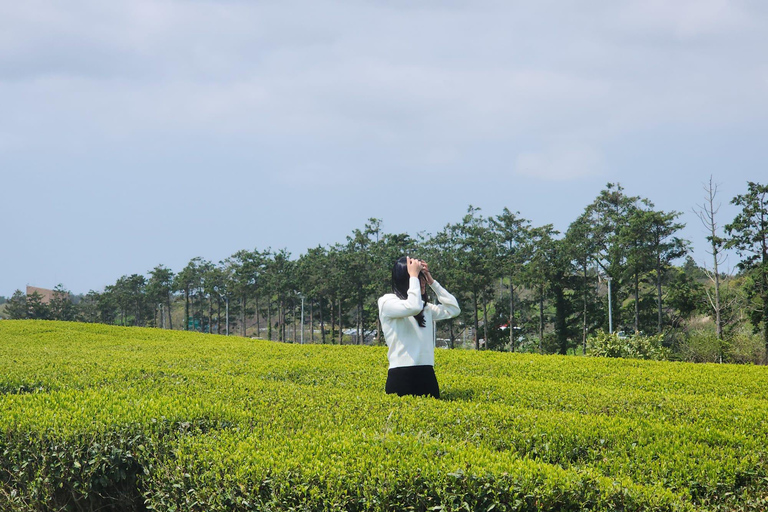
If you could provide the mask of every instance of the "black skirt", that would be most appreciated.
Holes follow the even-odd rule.
[[[439,398],[439,388],[433,366],[429,365],[416,366],[400,367],[389,369],[385,389],[387,394],[396,394],[399,396],[409,395],[418,396],[430,396],[435,398]]]

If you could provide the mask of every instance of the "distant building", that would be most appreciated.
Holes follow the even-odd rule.
[[[42,297],[41,302],[48,305],[53,298],[54,296],[54,290],[47,289],[29,286],[26,286],[26,295],[28,296],[37,293]]]

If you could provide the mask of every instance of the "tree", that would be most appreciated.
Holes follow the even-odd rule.
[[[562,284],[555,281],[563,277],[558,260],[560,259],[558,241],[553,238],[558,234],[551,224],[530,229],[531,257],[526,267],[525,274],[526,284],[534,291],[539,308],[539,326],[538,330],[539,340],[539,353],[543,350],[544,331],[546,326],[544,307],[548,292],[554,287],[558,287],[562,292]]]
[[[683,224],[674,221],[681,213],[675,212],[651,211],[648,218],[650,233],[650,252],[653,258],[657,296],[657,333],[661,334],[663,326],[662,307],[662,278],[669,268],[671,262],[685,255],[689,249],[689,242],[673,235],[683,228]]]
[[[155,308],[156,314],[160,314],[160,322],[155,322],[156,326],[161,326],[164,328],[173,329],[171,304],[173,295],[173,282],[174,276],[173,271],[161,265],[157,265],[153,270],[149,271],[150,277],[147,283],[147,292],[148,298]]]
[[[472,295],[464,286],[464,277],[465,271],[462,267],[462,257],[457,251],[457,241],[453,235],[453,230],[448,226],[443,230],[439,232],[424,243],[421,251],[429,265],[432,275],[439,277],[439,282],[454,293],[460,304],[464,304],[471,300]],[[474,317],[475,310],[464,307],[459,317],[438,323],[438,328],[447,329],[450,348],[455,348],[456,336],[465,332],[468,324],[466,320]],[[399,235],[403,238],[398,243],[390,242],[394,245],[407,247],[409,240],[408,235]],[[391,260],[394,264],[395,255],[406,254],[403,252],[392,254]],[[459,331],[455,329],[455,323],[459,323]],[[391,280],[391,266],[390,264],[389,273]]]
[[[630,216],[637,207],[639,197],[626,195],[620,184],[608,183],[606,187],[591,204],[587,206],[581,218],[583,222],[592,227],[591,242],[594,249],[593,259],[599,268],[611,281],[612,285],[610,289],[611,297],[609,301],[615,304],[620,304],[619,299],[622,295],[622,290],[625,285],[627,250],[622,232],[629,221]]]
[[[127,325],[127,318],[130,305],[130,299],[127,284],[127,276],[123,276],[117,280],[115,284],[107,287],[107,289],[114,298],[120,320],[119,319],[120,325]]]
[[[71,298],[69,291],[64,288],[63,284],[59,284],[54,288],[52,297],[49,304],[51,318],[55,320],[66,321],[71,321],[75,320],[76,310]]]
[[[131,305],[134,315],[134,325],[141,326],[146,326],[148,319],[152,316],[151,311],[151,307],[147,300],[146,293],[146,280],[145,276],[138,274],[131,274],[128,279],[129,290],[131,297]]]
[[[143,275],[133,274],[119,278],[114,287],[118,306],[121,312],[122,324],[126,325],[131,315],[133,318],[132,325],[137,326],[142,326],[146,324],[146,319],[151,315],[146,298],[146,279]]]
[[[249,312],[248,303],[249,299],[256,297],[259,293],[269,256],[269,249],[262,252],[256,249],[251,251],[243,250],[237,252],[225,262],[231,269],[231,294],[238,299],[240,306],[240,321],[241,335],[245,337],[247,333],[247,324],[246,319]],[[257,330],[261,330],[258,324],[258,306],[257,309]],[[271,338],[271,325],[270,327],[270,340]]]
[[[479,337],[479,310],[482,305],[484,317],[484,338],[487,339],[487,304],[489,292],[495,279],[500,276],[497,263],[497,245],[488,221],[479,213],[480,209],[470,205],[466,214],[460,223],[447,226],[441,236],[444,241],[444,250],[450,251],[456,259],[455,264],[461,271],[456,275],[459,279],[458,286],[469,293],[473,305],[474,333],[475,350],[480,348]]]
[[[507,323],[510,349],[514,352],[517,325],[515,315],[515,294],[516,288],[520,283],[525,264],[531,256],[530,231],[530,221],[519,216],[519,212],[513,213],[505,207],[501,214],[490,219],[499,247],[498,252],[501,262],[502,274],[508,279],[509,293],[509,302]]]
[[[77,308],[76,320],[80,322],[93,323],[99,322],[100,319],[98,306],[99,302],[99,294],[91,289],[81,300]]]
[[[297,270],[299,278],[298,289],[309,301],[310,311],[310,319],[311,341],[314,342],[314,326],[315,320],[314,307],[317,306],[318,310],[317,317],[320,323],[320,335],[321,343],[326,343],[325,318],[333,304],[330,298],[332,292],[331,267],[328,249],[320,246],[308,250],[306,254],[302,255],[297,262]]]
[[[724,227],[729,237],[725,248],[734,248],[742,259],[738,265],[741,270],[748,273],[753,277],[755,285],[751,296],[753,308],[751,315],[752,322],[756,330],[762,325],[766,355],[768,359],[768,186],[748,181],[748,189],[746,194],[737,195],[730,203],[742,207],[741,211],[731,223]]]
[[[719,234],[716,216],[721,206],[719,202],[715,207],[715,200],[719,186],[714,183],[711,175],[708,184],[704,188],[706,194],[704,205],[698,205],[698,210],[694,210],[704,226],[707,233],[707,239],[710,244],[710,248],[707,252],[712,256],[712,270],[705,268],[708,278],[712,281],[714,288],[713,292],[706,291],[709,304],[715,316],[717,338],[722,341],[723,337],[723,320],[722,315],[723,309],[720,296],[721,280],[719,267],[724,263],[726,256],[721,252],[725,241]]]
[[[641,304],[640,285],[644,277],[653,267],[653,255],[651,249],[652,203],[643,199],[641,208],[636,205],[629,209],[626,221],[620,228],[618,234],[620,242],[625,247],[625,258],[624,273],[633,290],[633,320],[634,332],[637,333],[641,331],[640,310]]]
[[[110,285],[105,287],[105,291],[97,296],[97,308],[100,320],[102,323],[111,324],[115,324],[117,319],[118,306],[117,295],[115,291],[115,287]]]
[[[576,288],[577,279],[573,265],[573,258],[570,252],[570,248],[565,239],[556,239],[554,243],[550,255],[548,269],[551,282],[551,291],[555,309],[554,326],[555,339],[560,354],[566,355],[570,346],[572,318],[574,313],[573,298],[573,292]]]
[[[345,268],[348,283],[355,301],[356,335],[358,344],[363,343],[366,320],[366,305],[369,301],[368,298],[372,296],[375,266],[374,268],[373,254],[379,241],[381,219],[370,218],[366,224],[364,230],[355,229],[352,235],[347,237],[347,243],[344,249],[348,264]]]
[[[195,292],[196,311],[194,316],[199,321],[201,332],[212,332],[213,318],[213,296],[216,295],[214,290],[217,280],[215,276],[216,270],[216,266],[211,262],[207,260],[202,260],[198,268],[199,278],[199,285]]]
[[[294,305],[296,291],[294,269],[295,263],[290,258],[291,254],[286,249],[282,249],[270,255],[273,256],[266,262],[265,269],[265,279],[277,306],[278,310],[278,340],[283,342],[287,341],[286,328],[288,313],[288,309]]]
[[[185,301],[185,306],[184,329],[189,331],[190,325],[190,306],[192,295],[196,289],[200,286],[201,282],[199,268],[202,261],[201,257],[195,257],[177,274],[173,282],[173,289],[183,293]]]
[[[49,305],[43,301],[42,295],[36,292],[26,296],[26,302],[28,310],[28,319],[51,320],[51,313]]]
[[[700,309],[706,294],[704,287],[695,277],[691,271],[686,271],[685,268],[672,268],[670,272],[669,286],[667,296],[667,301],[673,312],[672,325],[676,327],[679,321],[689,319]],[[691,261],[696,270],[699,270],[689,255],[686,262]]]
[[[343,325],[341,311],[342,308],[341,303],[344,297],[347,282],[346,281],[344,269],[345,261],[345,255],[344,248],[338,244],[329,248],[328,253],[326,273],[326,284],[328,292],[329,301],[330,337],[331,343],[335,343],[335,327],[337,318],[338,318],[339,336],[338,338],[340,345],[342,340]]]
[[[18,320],[19,319],[25,319],[29,317],[29,311],[27,303],[27,296],[22,291],[17,289],[5,305],[6,314],[8,314],[10,319]]]
[[[225,313],[225,318],[224,323],[227,335],[229,334],[228,323],[230,319],[229,302],[232,297],[232,290],[234,286],[233,273],[233,269],[226,260],[213,267],[203,276],[204,286],[209,297],[209,302],[212,308],[214,300],[216,303],[216,330],[217,334],[221,334],[222,324],[222,304],[224,305]]]
[[[599,305],[596,290],[598,272],[590,267],[595,260],[598,249],[594,234],[595,230],[591,222],[589,215],[585,213],[579,216],[569,227],[564,240],[568,248],[568,252],[579,270],[581,280],[578,289],[581,300],[581,311],[582,353],[586,356],[587,348],[587,340],[590,333],[600,325]]]

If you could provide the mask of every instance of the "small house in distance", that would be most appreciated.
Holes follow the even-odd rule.
[[[41,297],[41,302],[48,305],[53,298],[54,296],[54,290],[41,288],[37,287],[27,286],[26,289],[26,295],[29,296],[37,292]]]

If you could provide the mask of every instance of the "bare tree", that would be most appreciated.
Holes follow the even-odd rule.
[[[698,209],[694,209],[694,213],[699,217],[708,234],[707,239],[710,243],[711,250],[706,251],[712,256],[713,266],[711,270],[705,263],[703,267],[714,286],[714,290],[707,289],[706,291],[710,306],[715,315],[717,338],[723,340],[723,327],[722,314],[723,308],[721,304],[720,289],[720,267],[725,261],[727,257],[721,250],[725,240],[718,235],[718,225],[716,221],[716,216],[720,208],[720,203],[714,204],[718,189],[718,184],[714,183],[711,175],[708,183],[703,186],[706,195],[704,205],[697,205]]]

